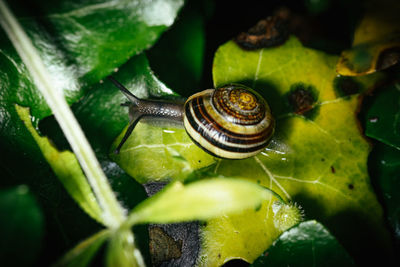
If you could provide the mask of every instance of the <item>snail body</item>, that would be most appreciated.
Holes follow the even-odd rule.
[[[148,118],[176,123],[182,123],[187,133],[194,142],[205,151],[217,157],[229,159],[242,159],[255,155],[267,146],[274,132],[275,122],[267,102],[255,91],[243,85],[237,84],[229,84],[216,89],[208,89],[190,96],[184,103],[174,103],[139,99],[132,94],[116,80],[111,77],[109,78],[126,96],[131,102],[122,105],[129,106],[130,124],[122,140],[115,151],[118,153],[140,119]]]

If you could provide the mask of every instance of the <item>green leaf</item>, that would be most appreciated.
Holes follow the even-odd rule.
[[[270,145],[258,155],[252,158],[235,162],[224,160],[214,167],[217,174],[228,176],[235,175],[245,177],[273,190],[286,199],[295,201],[303,207],[308,217],[317,219],[326,225],[357,260],[363,261],[365,253],[379,257],[390,254],[388,232],[384,225],[382,210],[371,187],[367,169],[367,159],[371,148],[360,132],[355,114],[358,106],[358,96],[376,83],[379,76],[370,75],[357,78],[337,77],[335,70],[337,57],[303,47],[293,36],[282,46],[254,51],[243,51],[234,42],[230,41],[219,48],[215,55],[213,74],[215,86],[233,82],[243,83],[259,91],[267,100],[276,119],[276,131]],[[204,235],[204,247],[215,243],[224,232],[224,239],[245,227],[245,222],[242,225],[213,231]],[[246,257],[250,263],[263,251],[254,250],[247,254],[240,253],[229,255],[231,257]],[[254,225],[262,225],[262,220],[248,216],[246,220]],[[272,242],[263,241],[264,251]]]
[[[355,266],[353,261],[346,251],[329,231],[321,224],[316,221],[306,221],[290,229],[282,234],[267,251],[254,262],[251,266],[291,266],[295,267],[300,266]]]
[[[80,267],[88,266],[88,265],[95,254],[100,248],[110,235],[110,230],[102,230],[81,242],[72,249],[65,254],[54,266],[61,267],[61,266]]]
[[[41,243],[44,229],[42,212],[33,196],[26,185],[22,185],[17,187],[9,189],[2,189],[0,192],[0,234],[1,238],[0,247],[0,262],[5,266],[25,266],[32,265],[41,248]]]
[[[87,86],[92,84],[109,74],[134,55],[150,47],[165,30],[173,23],[178,11],[183,4],[183,0],[134,1],[118,0],[113,2],[98,3],[94,1],[58,1],[51,4],[35,1],[36,8],[31,9],[23,2],[16,7],[31,15],[20,20],[39,52],[57,87],[64,92],[69,104],[81,98]],[[3,92],[0,96],[1,115],[2,119],[1,126],[3,130],[1,134],[4,145],[30,151],[34,146],[26,131],[20,132],[21,124],[17,123],[18,117],[13,107],[14,103],[31,107],[31,112],[36,124],[39,120],[51,114],[50,110],[44,100],[35,87],[26,69],[5,35],[1,31],[0,46],[0,86]]]
[[[386,144],[394,147],[400,150],[400,84],[398,83],[391,86],[378,94],[373,101],[373,102],[367,113],[366,129],[365,134],[370,137],[378,140]]]
[[[148,55],[151,67],[157,75],[168,87],[181,94],[186,96],[198,91],[200,87],[203,70],[205,50],[205,28],[204,17],[201,13],[205,0],[199,1],[190,1],[182,10],[179,17],[174,25],[167,31],[147,54]]]
[[[81,207],[86,212],[94,219],[101,223],[103,222],[102,211],[86,179],[74,154],[69,151],[60,152],[54,147],[46,137],[41,137],[32,126],[28,108],[24,108],[16,105],[16,110],[21,119],[34,138],[43,154],[55,173],[70,195]]]
[[[383,200],[384,207],[386,208],[386,214],[394,235],[398,243],[400,240],[400,193],[400,151],[397,149],[381,143],[377,143],[374,147],[369,163],[371,167],[371,174],[376,180],[377,188],[377,192],[379,192]]]
[[[353,39],[353,44],[351,49],[343,51],[337,65],[337,70],[340,75],[356,76],[369,74],[389,67],[396,64],[400,59],[398,52],[400,45],[400,23],[398,19],[398,15],[400,11],[400,3],[395,0],[370,0],[365,2],[364,10],[366,10],[363,18],[356,28]]]
[[[176,182],[169,185],[160,192],[140,204],[130,213],[127,224],[130,225],[140,223],[169,223],[182,221],[199,220],[203,220],[231,213],[239,213],[245,209],[258,209],[262,201],[271,201],[279,196],[269,190],[258,185],[241,179],[215,178],[191,183],[185,186],[180,182]]]
[[[111,238],[107,249],[106,256],[106,266],[112,267],[113,266],[126,267],[145,266],[142,258],[140,253],[135,246],[134,236],[130,230],[122,229],[115,232]]]

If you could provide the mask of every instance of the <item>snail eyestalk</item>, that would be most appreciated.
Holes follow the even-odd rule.
[[[134,95],[125,87],[115,79],[111,76],[106,77],[125,95],[130,101],[132,103],[138,105],[140,101],[140,99],[139,99]],[[127,105],[127,103],[124,103],[124,105]]]
[[[143,116],[138,116],[137,118],[130,122],[130,124],[124,136],[114,152],[115,154],[119,154],[121,149],[123,145],[129,137],[137,124],[141,118]]]

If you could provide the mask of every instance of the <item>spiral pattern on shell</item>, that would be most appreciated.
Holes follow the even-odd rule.
[[[208,153],[221,158],[236,159],[246,158],[254,155],[258,153],[267,146],[273,134],[275,123],[267,103],[257,92],[243,85],[237,84],[230,84],[216,89],[209,89],[196,94],[192,96],[185,102],[184,109],[184,126],[191,139]]]

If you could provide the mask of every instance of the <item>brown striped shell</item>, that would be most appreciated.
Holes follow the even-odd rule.
[[[243,85],[237,84],[231,84],[215,89],[209,89],[196,94],[192,96],[185,102],[183,119],[185,129],[194,142],[207,152],[220,158],[237,159],[247,158],[258,153],[267,146],[273,134],[275,123],[267,103],[257,92]]]

